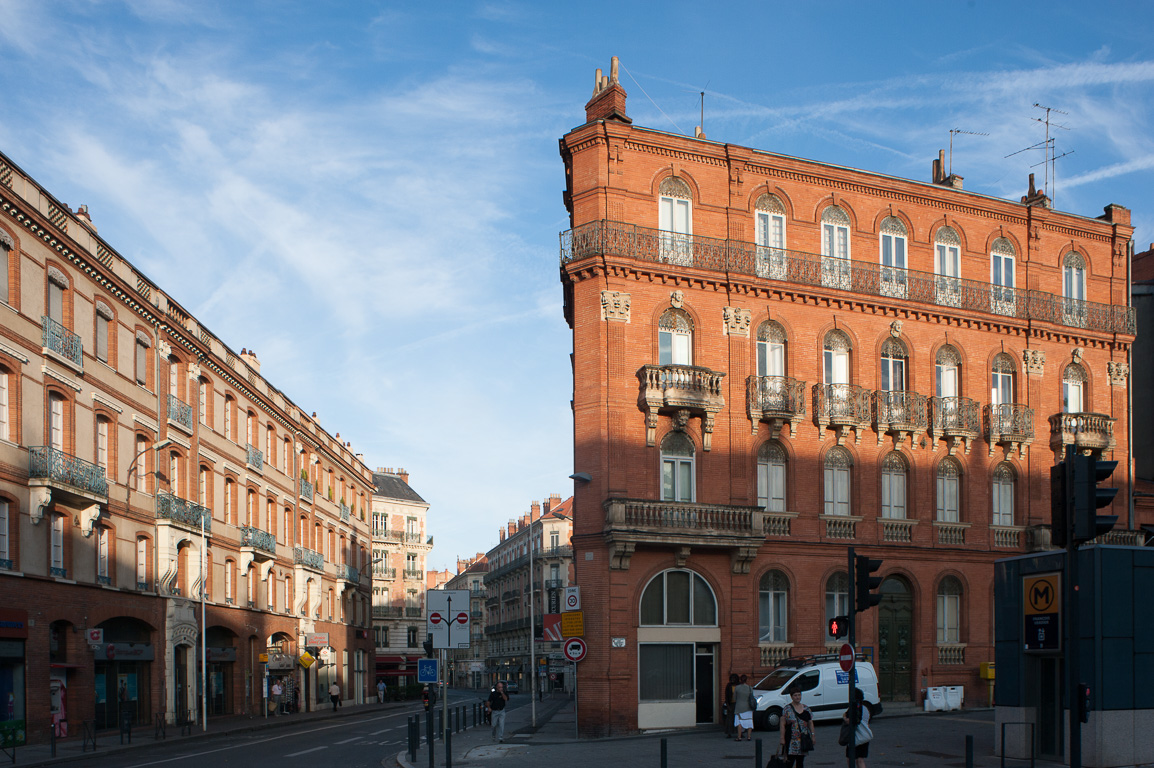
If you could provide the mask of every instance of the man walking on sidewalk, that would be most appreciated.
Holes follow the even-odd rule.
[[[499,680],[486,703],[486,711],[490,713],[492,725],[492,737],[499,743],[503,743],[504,738],[505,707],[509,697],[505,690],[505,684]]]
[[[340,701],[340,686],[334,681],[329,689],[329,693],[334,713],[337,711],[337,708]]]

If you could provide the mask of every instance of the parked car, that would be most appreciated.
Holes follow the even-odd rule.
[[[802,689],[802,703],[810,708],[815,720],[838,720],[848,706],[849,673],[842,671],[837,654],[824,654],[812,656],[787,659],[752,687],[757,706],[753,719],[755,729],[772,730],[779,727],[782,710],[790,702],[789,689],[795,682]],[[873,715],[881,711],[876,672],[871,664],[860,656],[856,663],[856,686],[863,691],[864,699]]]

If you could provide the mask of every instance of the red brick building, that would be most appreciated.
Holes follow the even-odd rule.
[[[587,735],[717,721],[719,691],[730,672],[761,674],[787,655],[821,652],[833,645],[826,619],[847,612],[847,545],[884,562],[881,606],[859,617],[858,644],[878,669],[883,700],[919,701],[926,686],[960,685],[971,703],[987,700],[977,665],[992,660],[993,560],[1049,546],[1049,469],[1066,443],[1119,460],[1117,510],[1128,507],[1127,353],[1135,332],[1126,273],[1132,231],[1129,210],[1112,204],[1096,219],[1057,211],[1033,188],[1019,203],[969,192],[936,161],[931,182],[918,182],[633,126],[614,66],[609,77],[599,71],[584,123],[560,140],[571,229],[562,233],[561,264],[565,316],[573,332],[575,497],[573,542],[576,582],[581,586],[589,654],[579,666],[580,726]],[[1139,523],[1122,514],[1129,539]]]

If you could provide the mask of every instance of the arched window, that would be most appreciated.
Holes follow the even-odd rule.
[[[0,367],[0,440],[10,441],[14,434],[12,415],[15,409],[11,407],[10,393],[11,383],[11,372],[5,368]]]
[[[49,399],[48,423],[49,429],[49,444],[52,449],[63,452],[65,448],[65,398],[57,392],[49,392]]]
[[[938,464],[936,483],[936,519],[941,522],[959,522],[961,468],[955,460],[947,457]]]
[[[182,479],[180,471],[180,453],[173,451],[169,453],[169,492],[174,496],[180,496],[182,491]]]
[[[246,507],[246,519],[245,524],[250,527],[255,528],[259,528],[259,511],[257,505],[257,496],[256,491],[251,488],[247,490]]]
[[[98,415],[96,421],[96,465],[104,469],[106,475],[110,474],[109,460],[110,452],[110,421],[106,416]]]
[[[821,219],[822,247],[822,261],[821,266],[823,286],[848,290],[852,288],[849,234],[850,219],[842,208],[835,206],[829,206],[823,211]]]
[[[666,501],[691,502],[695,501],[695,452],[693,442],[683,432],[671,432],[662,440],[661,447],[662,499]]]
[[[708,583],[698,574],[689,570],[675,569],[665,571],[654,577],[646,587],[643,593],[640,606],[640,624],[646,626],[682,625],[705,626],[717,626],[716,600]]]
[[[224,586],[224,595],[226,603],[231,604],[235,603],[235,560],[227,559],[224,565],[224,575],[225,579]]]
[[[1015,379],[1016,367],[1012,357],[1003,352],[996,356],[991,366],[991,396],[990,401],[992,405],[1006,405],[1015,403]]]
[[[999,526],[1014,526],[1015,471],[1009,463],[1003,462],[998,465],[992,474],[992,517],[991,524]]]
[[[850,504],[852,458],[848,451],[840,447],[833,447],[826,455],[824,462],[824,514],[829,515],[847,516],[851,514],[851,502]]]
[[[826,643],[833,642],[837,639],[828,634],[828,621],[839,616],[848,616],[850,609],[848,576],[846,572],[839,572],[832,575],[828,580],[826,584],[825,600],[826,636]]]
[[[212,502],[212,473],[210,468],[202,465],[199,469],[198,478],[198,482],[197,503],[210,509],[214,506]]]
[[[769,442],[762,445],[758,452],[757,467],[758,505],[770,512],[786,512],[786,469],[787,455],[781,445],[775,442]]]
[[[776,376],[780,377],[786,375],[786,346],[787,338],[784,330],[781,325],[773,321],[766,321],[759,326],[757,334],[757,368],[759,376]]]
[[[1087,378],[1086,372],[1082,365],[1074,362],[1064,368],[1062,380],[1062,408],[1064,413],[1080,413],[1085,411],[1084,389]]]
[[[882,222],[880,228],[880,255],[881,273],[880,288],[882,295],[905,298],[908,292],[907,275],[906,271],[907,265],[906,249],[907,243],[907,230],[903,222],[896,217],[888,216]]]
[[[882,518],[891,519],[907,519],[907,463],[900,453],[890,452],[883,460],[882,464],[881,487],[881,495],[882,499],[881,514]]]
[[[671,308],[662,313],[658,326],[659,356],[659,365],[692,365],[692,356],[693,324],[691,317],[681,309]]]
[[[236,403],[235,399],[230,395],[226,394],[225,398],[224,419],[224,434],[227,439],[235,441],[235,433],[234,431]]]
[[[887,392],[906,390],[906,372],[908,355],[905,346],[900,340],[890,337],[883,343],[881,351],[881,374],[880,378],[881,390]]]
[[[1016,310],[1015,281],[1015,264],[1016,254],[1012,244],[1007,238],[996,238],[991,247],[991,307],[994,312],[1006,315],[1014,315]]]
[[[786,268],[785,262],[786,254],[785,208],[775,195],[763,194],[758,199],[755,205],[755,221],[757,253],[757,272],[760,276],[781,279],[785,278]]]
[[[211,425],[212,421],[210,412],[211,396],[211,386],[209,381],[205,378],[201,377],[198,381],[198,417],[201,424],[207,425]]]
[[[689,264],[692,260],[691,238],[692,232],[692,196],[689,186],[681,178],[669,177],[662,181],[659,190],[659,228],[662,232],[661,237],[661,259],[676,264]]]
[[[135,563],[136,589],[140,591],[149,591],[149,567],[150,557],[149,538],[139,535],[136,539],[136,554]]]
[[[937,351],[935,367],[935,388],[937,397],[950,398],[960,396],[960,377],[961,358],[956,348],[950,345],[944,345]]]
[[[937,644],[956,644],[960,642],[961,603],[963,591],[960,583],[954,576],[945,576],[939,584],[937,594]]]
[[[935,236],[935,302],[941,305],[957,307],[961,305],[960,260],[961,239],[952,227],[945,226],[938,229]]]
[[[5,231],[0,228],[0,302],[11,304],[10,266],[13,260],[13,252],[15,248],[15,240]]]
[[[236,485],[233,479],[226,477],[224,485],[224,520],[226,524],[232,525],[236,525],[235,509],[236,505]]]
[[[788,641],[788,608],[789,582],[783,573],[777,570],[771,570],[761,577],[759,589],[759,643],[783,643]]]
[[[1078,252],[1070,252],[1063,257],[1063,297],[1068,300],[1079,301],[1085,301],[1085,278],[1086,268],[1084,259]]]
[[[824,383],[828,385],[844,385],[850,383],[850,356],[852,345],[847,335],[839,330],[831,330],[825,336],[823,347],[823,367]]]

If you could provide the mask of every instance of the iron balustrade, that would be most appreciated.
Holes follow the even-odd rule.
[[[556,589],[561,588],[565,586],[564,580],[560,579],[548,579],[544,581],[544,589]]]
[[[405,618],[420,618],[423,614],[423,609],[418,606],[406,606],[405,609]]]
[[[912,391],[890,391],[880,390],[874,392],[876,423],[880,432],[886,429],[921,430],[927,428],[927,397]]]
[[[49,446],[29,446],[29,479],[46,479],[54,483],[62,484],[86,493],[103,497],[108,496],[108,482],[104,468]]]
[[[404,541],[411,543],[422,543],[423,539],[421,532],[409,531],[404,532]]]
[[[573,555],[573,548],[570,546],[557,546],[545,548],[536,553],[535,557],[539,559],[558,559],[571,558]]]
[[[350,520],[350,509],[348,505],[341,501],[339,505],[340,515],[340,519],[346,522]]]
[[[813,407],[815,419],[820,423],[836,425],[843,424],[868,424],[871,417],[870,401],[872,391],[857,385],[847,384],[815,384],[812,389],[814,403]]]
[[[263,453],[254,446],[250,444],[246,444],[246,463],[259,471],[263,469]]]
[[[61,578],[67,578],[67,569],[60,567],[50,567],[49,572],[50,576]]]
[[[247,525],[241,527],[241,547],[252,547],[274,555],[276,554],[276,540],[274,535],[268,532]]]
[[[560,253],[562,265],[596,256],[614,256],[655,263],[669,263],[712,271],[766,278],[803,286],[821,287],[926,304],[1025,320],[1041,321],[1099,332],[1134,335],[1136,331],[1135,311],[1131,307],[1065,298],[1047,292],[998,286],[985,282],[858,261],[838,259],[794,250],[769,248],[742,241],[682,235],[616,221],[600,220],[560,233]]]
[[[385,579],[396,579],[397,569],[394,567],[374,567],[373,572],[374,576],[378,576]]]
[[[190,431],[193,429],[193,416],[191,406],[170,393],[167,398],[167,418]]]
[[[316,570],[323,570],[324,565],[323,556],[319,553],[300,546],[294,548],[294,563]]]
[[[311,503],[314,498],[314,484],[303,478],[299,482],[299,496],[306,501]]]
[[[418,580],[423,579],[424,575],[420,569],[404,569],[404,578],[407,580]]]
[[[985,406],[986,435],[990,443],[1023,441],[1034,438],[1033,409],[1021,404],[992,404]]]
[[[203,521],[203,528],[206,533],[210,533],[212,519],[210,510],[203,506],[178,497],[170,493],[163,492],[158,493],[156,514],[157,518],[167,519],[195,529],[200,529]]]
[[[374,606],[372,611],[374,618],[399,618],[403,617],[403,607],[395,606]]]
[[[747,395],[750,414],[758,414],[756,419],[766,417],[791,418],[795,416],[805,416],[805,392],[806,382],[785,376],[748,376],[747,381]]]
[[[83,348],[81,337],[48,316],[42,316],[42,346],[82,368],[83,364]]]
[[[13,570],[13,559],[0,559],[0,570]]]
[[[348,564],[342,564],[337,567],[338,578],[341,578],[354,584],[360,584],[360,573],[356,568]]]
[[[970,398],[953,396],[949,397],[934,397],[930,398],[931,428],[935,434],[976,436],[980,430],[979,410],[978,403]]]

